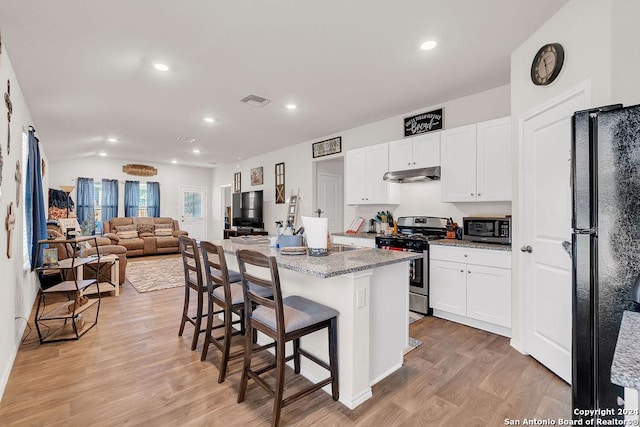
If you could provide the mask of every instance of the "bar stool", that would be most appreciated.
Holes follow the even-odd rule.
[[[244,356],[244,347],[240,350],[230,353],[232,337],[238,335],[244,335],[245,331],[244,316],[244,298],[240,273],[228,269],[222,246],[213,244],[202,240],[199,245],[204,263],[204,273],[206,278],[208,301],[208,317],[204,344],[201,358],[203,362],[206,358],[210,344],[214,344],[221,352],[221,361],[219,371],[218,383],[225,382],[228,361]],[[272,294],[270,289],[256,287],[255,291],[264,298],[270,298]],[[223,314],[224,323],[213,327],[213,317],[217,314]],[[220,337],[213,337],[213,331],[224,327],[224,334]],[[240,330],[232,330],[233,324],[240,324]],[[233,320],[233,314],[240,316],[239,320]],[[214,304],[222,308],[214,312]]]
[[[208,314],[203,314],[204,294],[207,290],[203,284],[201,262],[199,250],[196,240],[187,236],[182,235],[178,237],[180,253],[182,255],[185,278],[185,294],[183,311],[178,336],[182,336],[186,322],[191,323],[195,328],[191,346],[191,350],[195,350],[198,340],[199,334],[206,331],[201,328],[202,318]],[[197,304],[196,315],[192,317],[188,315],[191,288],[197,292]]]
[[[337,351],[337,311],[331,308],[299,296],[290,296],[282,299],[280,282],[276,259],[251,250],[238,250],[237,255],[245,301],[245,354],[243,370],[237,402],[244,402],[249,377],[274,397],[272,426],[279,425],[281,409],[291,403],[331,383],[333,401],[339,399]],[[300,356],[304,356],[329,371],[329,377],[283,399],[284,385],[285,363],[290,360],[294,360],[294,373],[300,374]],[[276,363],[255,370],[251,369],[252,356],[259,350],[252,348],[251,335],[254,328],[275,340],[276,347]],[[300,348],[300,337],[325,328],[328,328],[329,365]],[[274,390],[259,375],[276,368],[276,382]],[[268,268],[270,280],[258,277],[246,271],[246,265],[257,267],[264,272]],[[256,286],[272,289],[273,300],[264,299],[253,291]],[[293,341],[293,354],[285,357],[285,344],[289,341]],[[257,308],[253,309],[252,304],[256,304]]]

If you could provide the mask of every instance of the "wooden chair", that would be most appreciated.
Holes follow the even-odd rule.
[[[249,250],[238,250],[237,255],[245,301],[245,356],[242,376],[237,402],[244,402],[249,377],[274,397],[272,426],[279,425],[281,409],[291,403],[331,383],[333,401],[339,399],[337,348],[337,311],[331,308],[299,296],[290,296],[282,299],[279,275],[275,257],[268,257],[258,252]],[[304,356],[329,371],[330,376],[284,399],[285,362],[294,360],[294,373],[300,374],[300,356]],[[251,369],[252,356],[259,350],[253,349],[251,337],[254,328],[275,340],[276,362],[256,370]],[[300,348],[300,337],[325,328],[328,328],[329,360],[328,364]],[[276,382],[274,390],[259,375],[276,368]],[[269,273],[270,280],[262,278],[246,271],[247,264],[255,267]],[[255,287],[270,288],[273,293],[273,300],[265,299],[253,291]],[[285,357],[285,343],[289,341],[293,341],[293,354]]]
[[[218,383],[225,382],[228,361],[244,356],[244,347],[240,350],[230,353],[232,337],[238,335],[244,335],[245,331],[244,318],[244,297],[241,282],[241,278],[238,272],[228,270],[222,246],[216,245],[202,240],[200,247],[204,263],[204,271],[206,279],[208,300],[208,317],[204,344],[201,358],[203,362],[206,358],[210,344],[214,344],[221,352],[221,360],[219,372]],[[272,295],[270,289],[261,288],[255,290],[262,296],[269,299]],[[215,314],[222,314],[224,323],[213,327],[213,319]],[[213,331],[220,328],[224,328],[224,334],[219,337],[213,337]],[[233,324],[240,324],[240,330],[232,330]],[[233,320],[233,314],[239,316],[239,320]],[[214,306],[219,306],[220,310],[215,311]]]
[[[196,240],[183,235],[178,237],[180,252],[182,256],[185,278],[185,294],[182,318],[178,336],[182,336],[186,322],[191,323],[195,328],[191,346],[191,350],[195,350],[198,342],[199,334],[206,331],[201,328],[202,318],[208,315],[203,313],[204,297],[206,288],[203,283],[200,252]],[[188,315],[191,289],[195,290],[197,294],[197,304],[196,315],[192,317]]]

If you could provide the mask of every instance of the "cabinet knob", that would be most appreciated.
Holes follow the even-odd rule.
[[[464,271],[465,270],[461,270],[459,271],[463,273]]]
[[[468,255],[466,254],[464,254],[464,257],[468,257]]]
[[[474,196],[474,193],[470,193],[470,196]]]
[[[480,197],[481,195],[481,193],[477,193],[477,196]]]
[[[415,163],[417,162],[413,162],[413,165],[417,164]]]
[[[469,275],[470,273],[471,275],[471,271],[467,271]]]

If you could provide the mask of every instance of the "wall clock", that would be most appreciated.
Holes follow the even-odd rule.
[[[563,66],[564,60],[564,50],[561,44],[557,43],[551,43],[543,46],[539,49],[534,58],[531,67],[531,76],[532,82],[536,85],[548,85],[554,81],[558,76]]]

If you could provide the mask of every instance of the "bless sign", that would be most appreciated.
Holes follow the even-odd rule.
[[[442,129],[443,127],[443,109],[439,109],[430,112],[424,113],[410,117],[404,119],[404,123],[405,137]]]

